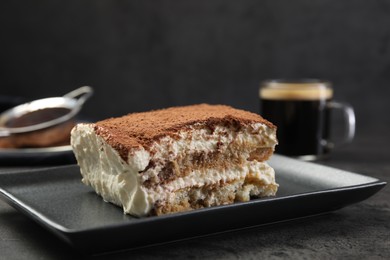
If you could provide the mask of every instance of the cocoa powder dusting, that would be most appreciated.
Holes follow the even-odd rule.
[[[118,118],[112,118],[97,122],[94,129],[97,135],[103,137],[106,142],[119,152],[121,157],[127,162],[128,153],[135,148],[140,147],[144,147],[144,149],[149,150],[152,144],[159,139],[165,136],[176,136],[178,131],[184,130],[195,124],[200,123],[206,125],[212,132],[216,125],[232,126],[238,131],[241,126],[252,123],[262,123],[272,128],[276,128],[273,124],[262,118],[260,115],[242,110],[231,108],[233,107],[222,105],[215,105],[202,104],[196,105],[169,108],[147,112],[129,114]]]

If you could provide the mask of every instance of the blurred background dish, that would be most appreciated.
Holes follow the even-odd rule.
[[[45,98],[18,105],[5,111],[0,114],[0,162],[3,164],[33,164],[37,163],[42,164],[58,164],[58,158],[64,157],[63,163],[75,163],[70,145],[70,131],[76,123],[76,117],[82,108],[83,104],[93,93],[93,88],[85,86],[67,93],[62,97]]]

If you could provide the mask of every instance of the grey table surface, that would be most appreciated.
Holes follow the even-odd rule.
[[[4,202],[0,200],[0,259],[66,259],[77,258],[108,259],[200,259],[339,259],[390,259],[390,188],[388,184],[378,193],[366,200],[334,212],[314,217],[262,227],[252,228],[157,246],[96,256],[84,256],[80,255],[62,241]],[[353,143],[335,150],[330,158],[318,163],[375,177],[381,180],[390,182],[390,136],[388,127],[383,127],[379,130],[359,131]],[[0,167],[0,179],[3,172],[18,171],[20,167]]]

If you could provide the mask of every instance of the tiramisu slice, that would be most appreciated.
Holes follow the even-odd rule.
[[[130,114],[122,117],[109,119],[92,124],[79,124],[72,130],[71,143],[80,168],[84,183],[91,186],[107,201],[123,207],[125,213],[137,216],[158,215],[232,203],[236,201],[247,201],[252,197],[274,196],[279,185],[275,183],[274,170],[265,162],[273,153],[276,143],[276,127],[258,115],[226,106],[201,104],[192,106],[176,107],[148,112]]]

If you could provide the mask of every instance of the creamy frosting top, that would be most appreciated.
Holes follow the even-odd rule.
[[[201,104],[191,106],[175,107],[147,112],[129,114],[122,117],[106,119],[95,124],[95,133],[100,136],[109,144],[118,151],[122,158],[127,158],[129,153],[135,148],[140,147],[149,150],[153,143],[163,137],[168,136],[174,137],[179,131],[199,123],[204,123],[212,132],[216,125],[231,125],[238,128],[243,125],[254,123],[262,123],[271,128],[277,128],[272,124],[257,114],[223,105],[215,105]]]

